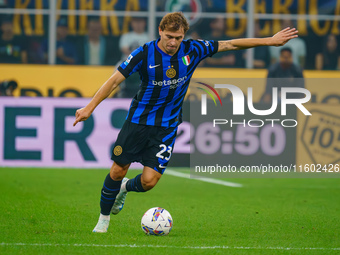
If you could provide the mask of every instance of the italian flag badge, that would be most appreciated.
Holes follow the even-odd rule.
[[[182,58],[183,63],[187,66],[189,65],[191,61],[189,56],[187,55],[183,57]]]

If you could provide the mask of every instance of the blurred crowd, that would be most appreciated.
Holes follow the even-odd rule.
[[[146,30],[146,20],[143,18],[132,18],[130,23],[131,25],[131,31],[119,37],[115,36],[104,36],[102,33],[102,26],[99,18],[90,18],[87,25],[87,35],[83,36],[69,36],[67,18],[60,18],[57,23],[56,36],[56,64],[71,65],[117,65],[121,60],[126,58],[132,51],[149,40]],[[27,36],[15,36],[13,22],[11,18],[7,17],[1,19],[0,40],[0,63],[17,63],[44,64],[48,64],[48,47],[49,43],[47,37]]]
[[[66,17],[61,17],[58,21],[56,35],[57,40],[56,45],[56,64],[85,65],[117,65],[131,53],[134,49],[148,41],[147,22],[146,18],[131,18],[130,27],[130,32],[124,34],[120,36],[104,36],[102,32],[102,26],[99,17],[89,18],[87,25],[87,34],[83,36],[70,36]],[[41,64],[48,63],[48,40],[47,36],[43,37],[31,36],[19,36],[14,34],[13,20],[9,17],[2,17],[0,33],[0,63],[18,63]],[[330,34],[317,40],[306,37],[300,37],[289,42],[284,46],[291,49],[294,63],[304,69],[331,70],[336,70],[340,69],[340,54],[338,38],[334,35]],[[199,24],[189,30],[187,37],[195,39],[224,40],[233,39],[226,36],[226,23],[224,17],[218,17]],[[217,54],[212,58],[207,59],[200,65],[203,67],[216,67],[245,68],[245,51],[232,51]],[[254,58],[254,68],[267,68],[272,64],[277,63],[279,59],[281,47],[260,47],[255,49]],[[284,19],[281,23],[282,28],[289,27],[295,27],[294,21]],[[261,22],[255,22],[255,37],[261,37]]]
[[[285,45],[281,47],[259,47],[254,49],[254,68],[268,68],[272,65],[279,62],[280,58],[280,53],[283,48],[290,48],[293,59],[293,63],[303,69],[332,70],[340,70],[340,56],[339,39],[334,35],[330,34],[324,37],[313,38],[300,36],[300,37],[290,41]],[[206,67],[221,67],[244,68],[245,66],[246,56],[245,51],[233,51],[216,54],[213,58],[207,59],[203,65]],[[195,31],[190,35],[194,38],[201,38],[219,40],[228,40],[234,38],[228,38],[225,34],[226,29],[225,25],[226,23],[224,17],[217,17],[209,22],[207,27],[199,31],[208,31],[205,33]],[[261,34],[261,21],[256,21],[254,25],[254,33],[255,37],[263,37]],[[290,20],[281,20],[281,29],[288,27],[296,27],[295,21]]]
[[[116,66],[126,59],[132,51],[150,40],[147,31],[147,18],[131,17],[129,31],[119,36],[104,36],[101,22],[98,17],[89,17],[87,24],[87,34],[83,36],[74,36],[69,34],[69,29],[66,17],[60,17],[57,22],[56,35],[56,53],[55,60],[56,64],[69,65],[99,65]],[[340,51],[338,38],[333,33],[321,38],[300,37],[290,41],[282,47],[259,47],[254,49],[254,68],[268,69],[268,81],[272,78],[303,78],[303,69],[330,70],[340,70]],[[8,16],[0,16],[1,27],[0,32],[0,63],[48,64],[48,48],[49,44],[47,36],[17,36],[14,31],[13,20]],[[203,21],[191,28],[185,39],[227,40],[232,39],[226,36],[226,20],[222,17]],[[215,54],[212,58],[208,58],[200,63],[200,67],[244,68],[246,60],[246,51],[232,51]],[[138,89],[140,81],[138,74],[134,74],[121,85],[115,97],[133,97]],[[0,95],[11,95],[16,86],[1,86]],[[269,96],[273,84],[267,81],[267,88],[262,100],[268,102],[272,99]],[[295,23],[291,20],[281,20],[281,28],[296,27]],[[261,37],[261,22],[257,21],[254,25],[255,29],[255,37]],[[298,87],[304,87],[300,83]]]

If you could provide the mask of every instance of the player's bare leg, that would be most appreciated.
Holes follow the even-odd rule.
[[[111,179],[118,181],[123,179],[125,176],[130,166],[130,164],[124,165],[117,164],[115,161],[111,167],[110,171],[110,175]]]
[[[101,193],[101,198],[100,203],[101,211],[99,219],[97,224],[93,231],[94,232],[104,233],[107,232],[110,220],[110,213],[113,206],[115,202],[116,198],[119,193],[123,179],[126,174],[130,164],[125,165],[121,165],[114,162],[110,170],[110,173],[106,176]]]
[[[123,183],[121,189],[123,191],[145,192],[151,189],[156,185],[160,178],[161,178],[162,174],[149,167],[145,166],[143,170],[142,174],[137,175],[135,178],[131,179],[128,181]]]
[[[160,173],[149,167],[145,167],[144,166],[143,171],[141,178],[141,182],[144,190],[147,190],[145,191],[152,189],[158,182],[162,175]]]
[[[147,191],[153,188],[161,177],[161,174],[149,167],[144,167],[143,170],[142,174],[138,175],[134,178],[130,180],[128,178],[124,178],[122,182],[120,193],[117,196],[114,204],[111,210],[112,214],[118,214],[122,209],[124,205],[125,199],[128,192],[128,191],[143,192]]]

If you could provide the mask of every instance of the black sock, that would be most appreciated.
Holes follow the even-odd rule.
[[[126,186],[126,190],[129,191],[141,192],[145,192],[144,188],[142,187],[141,180],[141,174],[138,175],[134,178],[127,181]]]
[[[100,199],[101,214],[106,215],[110,215],[110,213],[116,197],[120,190],[121,182],[123,181],[115,181],[111,179],[110,174],[108,174],[105,179],[102,190],[101,191],[101,201]]]

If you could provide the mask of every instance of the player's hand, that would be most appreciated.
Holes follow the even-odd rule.
[[[75,121],[73,125],[74,126],[79,122],[87,120],[91,115],[91,112],[89,111],[85,108],[81,108],[77,110],[75,116],[76,117]]]
[[[285,45],[288,41],[294,38],[298,37],[298,30],[294,29],[296,28],[290,28],[288,27],[284,29],[275,34],[271,39],[271,45],[274,46],[281,46]]]

